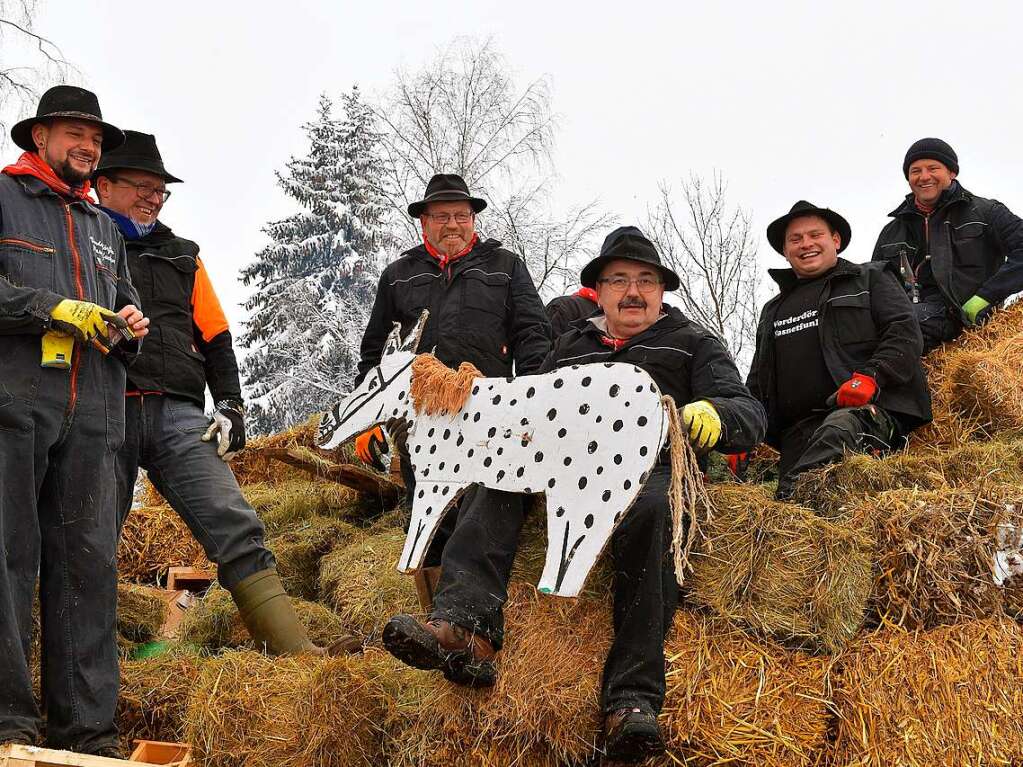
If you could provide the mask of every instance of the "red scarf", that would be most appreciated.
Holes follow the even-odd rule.
[[[626,339],[619,339],[604,335],[600,337],[600,342],[616,351],[619,351],[627,341]]]
[[[33,176],[45,183],[50,189],[66,198],[88,200],[91,186],[90,181],[86,180],[80,187],[72,187],[57,176],[51,167],[37,154],[25,151],[20,157],[16,163],[3,168],[2,173],[11,176],[21,176],[26,175]]]
[[[429,242],[424,230],[423,235],[424,245],[428,253],[439,262],[441,270],[444,270],[450,261],[453,261],[469,253],[475,246],[479,239],[478,234],[474,233],[467,247],[458,253],[451,255],[441,253]]]
[[[914,202],[916,209],[925,215],[925,216],[929,216],[935,209],[934,205],[929,206],[922,203],[915,198],[914,197]]]
[[[594,303],[598,303],[597,293],[593,288],[585,287],[581,287],[576,293],[575,295],[589,300]]]

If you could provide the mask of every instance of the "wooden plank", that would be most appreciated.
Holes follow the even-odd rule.
[[[198,568],[179,566],[169,567],[167,579],[167,591],[174,591],[187,590],[195,593],[204,593],[216,578],[215,571]]]
[[[139,762],[130,762],[123,760],[34,747],[14,744],[0,747],[0,767],[159,767]]]
[[[378,497],[386,503],[395,503],[404,491],[403,485],[395,481],[392,475],[382,474],[354,464],[321,463],[312,461],[296,450],[281,448],[272,448],[262,451],[270,458],[304,470],[315,476],[342,484],[364,494]]]

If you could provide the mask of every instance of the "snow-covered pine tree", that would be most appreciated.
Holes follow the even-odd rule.
[[[249,426],[255,435],[292,427],[316,411],[323,410],[351,386],[359,356],[359,345],[372,305],[380,269],[395,243],[389,202],[382,192],[383,177],[373,110],[363,102],[357,86],[343,96],[344,118],[334,118],[332,100],[322,94],[315,119],[303,126],[311,142],[308,156],[288,160],[285,173],[276,173],[280,187],[301,206],[298,212],[263,228],[271,241],[241,273],[242,282],[256,287],[246,306],[251,314],[240,342],[249,350],[242,367],[249,398]]]

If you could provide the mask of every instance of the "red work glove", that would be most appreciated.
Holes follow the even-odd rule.
[[[861,407],[871,402],[877,394],[878,388],[876,380],[872,377],[855,371],[853,376],[842,384],[837,391],[835,400],[838,408]]]
[[[355,454],[363,463],[385,473],[388,469],[381,456],[388,453],[389,449],[385,433],[379,425],[364,432],[357,437],[355,443]]]
[[[749,452],[742,452],[735,454],[726,454],[725,458],[730,472],[735,478],[741,480],[745,478],[749,463]]]

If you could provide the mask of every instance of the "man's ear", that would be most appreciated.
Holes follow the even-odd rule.
[[[109,188],[110,180],[105,176],[98,176],[93,186],[101,204],[103,203],[109,192]]]
[[[41,121],[32,126],[31,133],[33,143],[39,151],[44,147],[48,138],[49,126]]]
[[[833,240],[835,244],[837,250],[842,247],[842,242],[841,235],[835,230],[832,234]]]

